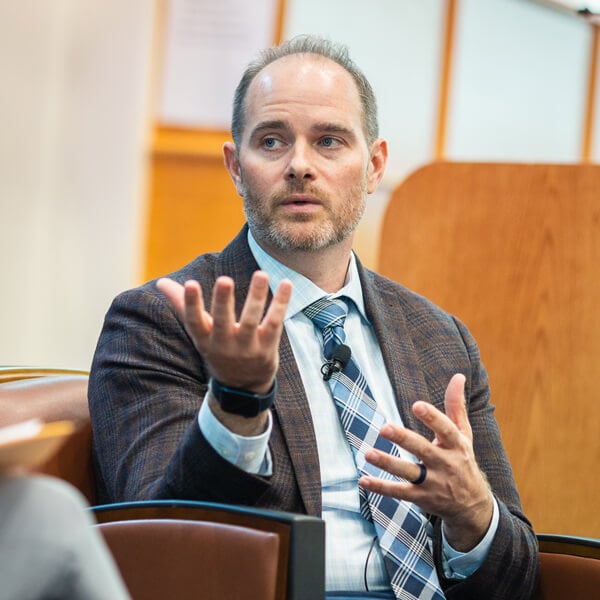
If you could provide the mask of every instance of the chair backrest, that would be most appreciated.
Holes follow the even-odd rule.
[[[186,501],[147,501],[98,506],[92,508],[102,531],[109,524],[112,528],[117,522],[139,523],[163,521],[212,523],[275,534],[279,541],[278,550],[275,599],[280,600],[320,600],[325,596],[324,520],[314,517],[226,504]],[[236,563],[225,555],[225,583],[237,575]],[[230,595],[214,596],[221,598],[263,598],[248,593],[244,596]],[[196,583],[196,593],[201,595],[204,576],[199,576]],[[196,563],[196,574],[199,574],[200,565]],[[208,545],[206,552],[211,553],[212,549]],[[122,568],[129,568],[127,561]],[[124,573],[124,579],[128,581],[128,575]],[[133,538],[136,533],[131,531]]]
[[[76,423],[77,429],[51,458],[36,468],[40,473],[56,476],[67,481],[80,490],[91,504],[95,504],[95,488],[91,446],[91,430],[87,398],[88,377],[85,372],[54,369],[30,368],[5,368],[0,368],[0,426],[5,426],[36,418],[46,422],[68,420]]]
[[[598,385],[597,377],[600,353],[600,165],[505,164],[440,162],[425,166],[409,176],[392,194],[382,224],[379,271],[430,299],[462,320],[474,334],[490,378],[493,403],[525,510],[536,530],[600,538],[600,511],[596,510],[600,491],[600,477],[587,476],[596,471],[600,453]]]
[[[279,538],[277,534],[243,527],[212,522],[169,519],[144,519],[104,523],[98,526],[109,547],[133,600],[163,600],[170,597],[179,600],[216,599],[248,599],[275,600],[279,555]]]
[[[600,596],[600,540],[569,536],[539,534],[541,573],[538,600],[587,600]]]

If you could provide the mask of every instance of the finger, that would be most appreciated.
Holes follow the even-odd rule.
[[[387,423],[382,426],[380,432],[381,436],[392,442],[396,445],[402,448],[414,456],[430,465],[438,464],[440,461],[440,456],[436,445],[416,431],[410,430],[402,426]],[[444,414],[437,411],[442,417],[446,418]],[[426,405],[436,411],[434,406]],[[410,474],[414,473],[414,469],[410,469]]]
[[[203,297],[201,287],[197,281],[190,280],[185,282],[183,287],[184,293],[184,304],[183,317],[185,325],[194,338],[203,337],[209,334],[212,328],[212,320],[209,314],[205,311]]]
[[[366,490],[383,496],[403,499],[407,499],[407,492],[410,492],[411,488],[415,490],[414,485],[407,482],[402,482],[390,480],[386,480],[367,475],[359,478],[358,484]]]
[[[230,277],[222,276],[217,279],[213,288],[211,307],[211,313],[213,321],[213,333],[216,341],[224,339],[232,334],[235,323],[235,302],[233,293],[234,287],[233,281]]]
[[[367,462],[397,477],[405,480],[410,483],[414,482],[420,477],[422,472],[419,464],[392,456],[384,452],[372,449],[365,453],[365,458]]]
[[[160,278],[156,284],[157,289],[165,296],[179,316],[183,319],[184,313],[184,287],[180,284],[169,278]]]
[[[426,402],[418,401],[413,404],[413,413],[430,429],[435,433],[436,444],[448,448],[454,448],[459,446],[461,441],[461,433],[456,425],[449,417],[432,405]]]
[[[446,389],[444,402],[446,414],[462,433],[472,439],[472,432],[466,408],[465,391],[465,383],[466,379],[464,375],[460,374],[455,374],[451,379]]]
[[[263,317],[265,305],[268,296],[269,286],[268,275],[262,271],[256,271],[252,277],[248,294],[241,313],[239,325],[239,334],[240,338],[248,338],[254,335],[259,324]]]
[[[291,296],[293,287],[291,281],[285,279],[280,282],[277,288],[266,314],[261,324],[261,333],[263,341],[267,344],[277,342],[283,328],[283,324]]]

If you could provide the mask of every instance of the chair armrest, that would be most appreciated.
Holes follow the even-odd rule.
[[[550,534],[537,534],[540,552],[555,554],[565,554],[596,559],[600,559],[600,539],[566,535]]]

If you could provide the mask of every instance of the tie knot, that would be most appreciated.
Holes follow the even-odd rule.
[[[348,308],[345,302],[341,298],[331,299],[323,297],[310,305],[303,310],[307,317],[322,330],[339,327],[343,328],[346,317],[348,312]]]

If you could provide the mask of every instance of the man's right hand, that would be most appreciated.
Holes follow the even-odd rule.
[[[226,276],[219,277],[214,285],[210,312],[206,310],[200,286],[197,281],[189,280],[182,285],[168,278],[158,279],[157,287],[167,298],[180,317],[195,346],[206,361],[212,376],[225,386],[262,394],[267,393],[273,385],[279,362],[279,346],[285,315],[292,291],[292,283],[286,279],[280,283],[267,310],[264,314],[269,288],[268,274],[257,270],[253,275],[247,297],[238,323],[235,318],[234,281]],[[222,412],[215,401],[210,404],[219,420],[233,431],[245,435],[253,435],[256,430],[267,419],[265,415],[250,419]]]

